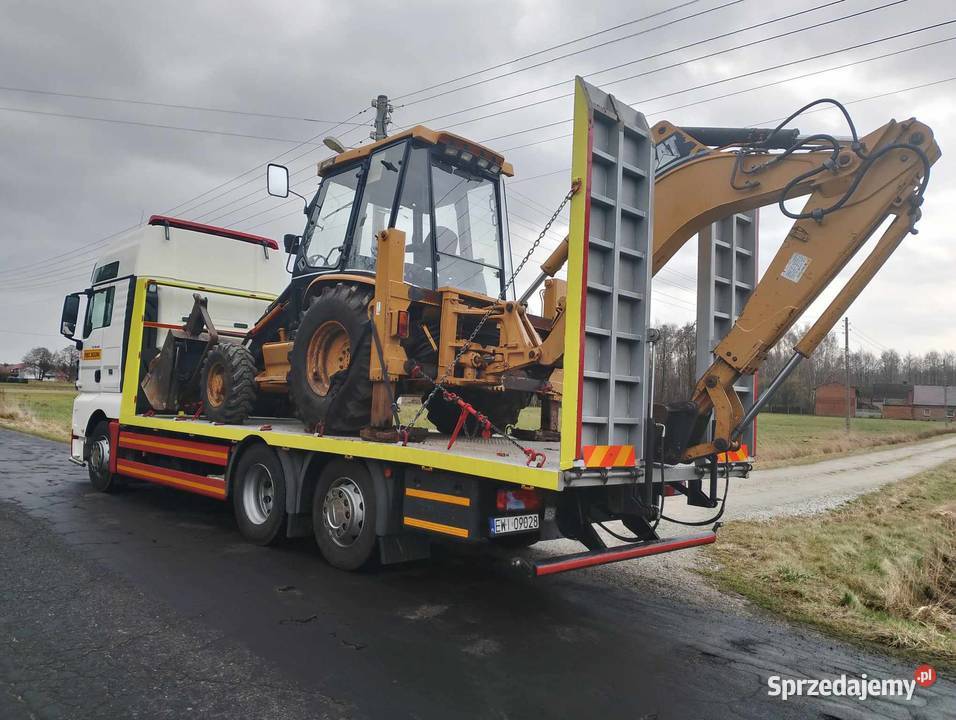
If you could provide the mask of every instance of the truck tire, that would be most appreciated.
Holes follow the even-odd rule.
[[[264,546],[274,544],[283,538],[287,519],[285,478],[281,463],[273,450],[265,445],[257,444],[245,450],[237,464],[231,490],[235,517],[242,536],[253,543]]]
[[[463,400],[471,404],[480,412],[486,415],[492,424],[503,431],[509,426],[517,423],[522,409],[528,404],[528,393],[510,393],[506,395],[464,390],[459,393]],[[427,417],[441,434],[452,434],[460,415],[460,410],[456,403],[445,401],[440,391],[427,407]],[[476,432],[478,425],[474,417],[468,416],[461,432],[471,435]],[[422,399],[423,403],[428,396],[426,394]]]
[[[326,431],[353,433],[368,425],[371,413],[372,384],[369,377],[371,353],[371,323],[366,309],[371,298],[370,290],[364,287],[340,283],[322,290],[305,313],[297,331],[290,357],[289,390],[297,415],[308,428],[322,422]]]
[[[377,545],[375,525],[377,502],[374,484],[366,467],[362,463],[337,459],[329,463],[322,471],[315,490],[313,504],[313,528],[317,544],[324,558],[334,567],[351,571],[360,569],[373,561]]]
[[[94,427],[91,433],[87,438],[87,466],[90,482],[94,489],[100,492],[109,493],[116,492],[122,484],[120,478],[109,470],[110,457],[115,450],[111,445],[108,421],[100,421]]]
[[[255,366],[251,353],[243,346],[235,343],[221,343],[210,349],[203,363],[201,375],[201,398],[204,416],[211,421],[232,424],[242,424],[251,414],[256,399]]]

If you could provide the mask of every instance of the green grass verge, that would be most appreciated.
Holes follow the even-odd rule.
[[[15,384],[0,384],[0,427],[21,431],[62,442],[67,442],[69,437],[73,401],[77,393],[71,384],[59,383],[31,383],[23,385]]]
[[[841,637],[876,646],[915,661],[932,662],[951,670],[956,669],[956,467],[942,466],[859,498],[831,512],[817,516],[748,522],[730,522],[721,532],[720,542],[705,551],[718,568],[706,572],[720,588],[737,592],[762,607],[792,619],[816,626]]]
[[[757,418],[757,456],[760,468],[765,468],[814,462],[832,457],[858,454],[881,446],[910,443],[956,432],[956,424],[933,421],[918,421],[875,418],[851,418],[851,431],[847,435],[843,418],[777,414],[766,413]]]

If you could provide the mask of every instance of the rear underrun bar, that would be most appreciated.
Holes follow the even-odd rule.
[[[582,568],[655,555],[715,543],[717,533],[710,531],[703,533],[656,541],[642,542],[536,561],[525,558],[516,558],[513,562],[516,567],[526,570],[533,577],[545,576]]]

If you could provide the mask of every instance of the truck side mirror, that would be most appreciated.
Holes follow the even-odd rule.
[[[290,195],[289,178],[289,170],[284,166],[270,163],[267,167],[267,191],[269,195],[281,198],[286,198]]]
[[[291,255],[297,253],[301,239],[300,236],[293,234],[284,234],[284,248],[286,253]]]
[[[61,316],[61,322],[60,333],[67,338],[73,340],[75,335],[80,303],[80,293],[73,293],[65,296]]]

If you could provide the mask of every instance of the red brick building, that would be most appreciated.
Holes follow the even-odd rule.
[[[948,418],[953,418],[956,413],[956,386],[946,387],[942,386],[914,385],[909,393],[905,404],[893,405],[887,404],[883,406],[883,417],[897,419],[930,420],[944,421]]]
[[[833,382],[818,386],[815,390],[815,405],[814,414],[820,416],[845,417],[847,408],[847,395],[846,386],[842,383]],[[855,418],[856,412],[858,392],[856,387],[850,386],[850,416]]]

